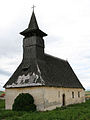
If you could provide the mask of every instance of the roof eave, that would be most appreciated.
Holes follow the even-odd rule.
[[[20,34],[26,37],[29,33],[29,35],[33,33],[39,34],[37,35],[43,37],[47,36],[48,35],[39,29],[27,29],[29,28],[25,29],[22,33],[21,31]]]

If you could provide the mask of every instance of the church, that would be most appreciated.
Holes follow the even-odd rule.
[[[5,104],[5,108],[8,109],[12,109],[12,106],[14,102],[14,99],[21,93],[28,93],[32,95],[34,99],[38,111],[42,111],[55,109],[57,107],[66,106],[72,104],[80,103],[85,102],[85,90],[67,60],[64,60],[60,58],[55,57],[45,53],[44,50],[45,46],[43,37],[47,36],[47,34],[42,31],[39,27],[35,16],[34,9],[31,16],[30,22],[27,28],[23,31],[20,34],[24,36],[23,41],[23,58],[20,64],[16,70],[4,86],[6,93]]]

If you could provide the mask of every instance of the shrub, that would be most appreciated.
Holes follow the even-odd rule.
[[[22,93],[18,95],[14,101],[14,103],[12,107],[13,110],[20,111],[35,111],[36,109],[36,105],[34,104],[34,100],[32,96],[33,95],[31,95],[27,93]]]

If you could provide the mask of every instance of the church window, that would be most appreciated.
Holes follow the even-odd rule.
[[[60,98],[60,91],[58,91],[58,98]]]
[[[78,92],[78,97],[80,97],[80,92]]]
[[[74,98],[74,92],[72,92],[72,98]]]

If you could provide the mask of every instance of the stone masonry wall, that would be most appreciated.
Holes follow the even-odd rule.
[[[54,108],[62,106],[63,102],[63,93],[65,96],[65,100],[64,98],[65,105],[73,104],[78,103],[85,102],[85,91],[83,89],[69,88],[65,88],[49,87],[29,87],[27,88],[12,88],[6,89],[6,99],[5,101],[6,105],[6,109],[12,109],[12,106],[14,102],[14,99],[21,93],[27,93],[31,94],[34,98],[36,106],[37,106],[37,110],[42,111],[56,109]],[[72,92],[74,92],[74,98],[72,98],[73,96],[72,97]],[[80,95],[80,97],[78,97],[78,96],[78,91]]]
[[[78,103],[85,102],[85,91],[82,89],[68,88],[62,88],[48,87],[46,88],[45,86],[44,93],[44,110],[48,110],[55,109],[57,107],[61,107],[63,104],[63,93],[65,96],[65,102],[64,100],[65,104],[65,105],[74,104]],[[74,98],[72,98],[72,92],[74,92]],[[78,91],[80,93],[80,97],[78,97]]]
[[[33,87],[29,88],[14,88],[6,89],[6,97],[5,95],[6,99],[5,101],[6,107],[6,109],[12,109],[12,106],[14,102],[14,99],[21,93],[27,93],[31,94],[34,98],[35,103],[37,106],[37,110],[43,110],[44,109],[43,106],[43,100],[44,102],[43,97],[43,88],[41,87]]]

